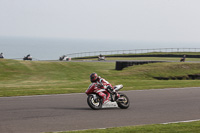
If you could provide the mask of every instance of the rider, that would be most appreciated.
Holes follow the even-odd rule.
[[[102,97],[103,101],[103,103],[107,103],[109,101],[110,93],[107,91],[103,92],[105,93],[101,92],[98,92],[98,90],[99,88],[107,90],[109,87],[112,91],[113,89],[111,88],[113,88],[111,84],[103,78],[101,78],[101,77],[96,74],[98,73],[93,73],[90,75],[90,79],[92,83],[97,83],[95,89],[95,91],[94,92],[98,94],[98,95]]]
[[[31,57],[29,53],[26,57],[29,58]]]

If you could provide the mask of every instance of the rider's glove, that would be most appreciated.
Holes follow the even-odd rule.
[[[107,91],[111,93],[113,93],[114,92],[112,87],[108,85],[106,88]]]
[[[112,87],[108,85],[107,88],[107,89],[112,90]]]
[[[97,86],[99,87],[97,88],[102,88],[103,86],[102,82],[101,84],[100,82]]]

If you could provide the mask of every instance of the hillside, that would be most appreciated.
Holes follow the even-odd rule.
[[[179,77],[181,76],[186,77],[190,74],[200,74],[200,67],[199,63],[161,63],[149,64],[131,67],[126,68],[122,71],[118,71],[114,70],[115,66],[115,62],[53,62],[31,61],[8,60],[2,59],[4,60],[0,60],[0,96],[6,96],[29,95],[52,94],[70,93],[79,92],[84,92],[87,88],[90,83],[89,79],[89,75],[93,72],[97,73],[104,78],[114,85],[117,84],[124,84],[124,90],[161,88],[176,87],[191,87],[200,86],[199,80],[186,80],[186,78],[183,80],[166,80],[158,80],[154,77]]]

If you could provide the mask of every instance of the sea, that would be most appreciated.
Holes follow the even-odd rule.
[[[20,60],[25,56],[29,54],[36,60],[58,60],[60,56],[65,55],[69,55],[69,54],[73,56],[73,53],[92,52],[94,53],[100,51],[106,51],[125,50],[146,49],[170,48],[200,48],[200,45],[197,43],[181,43],[159,42],[152,42],[138,41],[106,40],[74,39],[66,39],[44,38],[38,38],[18,37],[0,37],[0,53],[3,53],[5,59],[18,59]]]

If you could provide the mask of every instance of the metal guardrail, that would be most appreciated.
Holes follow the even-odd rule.
[[[141,49],[125,50],[119,50],[103,51],[99,51],[87,52],[75,53],[67,54],[65,55],[73,58],[87,57],[90,56],[97,56],[101,54],[104,55],[109,55],[124,54],[139,54],[144,53],[159,52],[200,52],[200,48],[159,48],[155,49]]]

